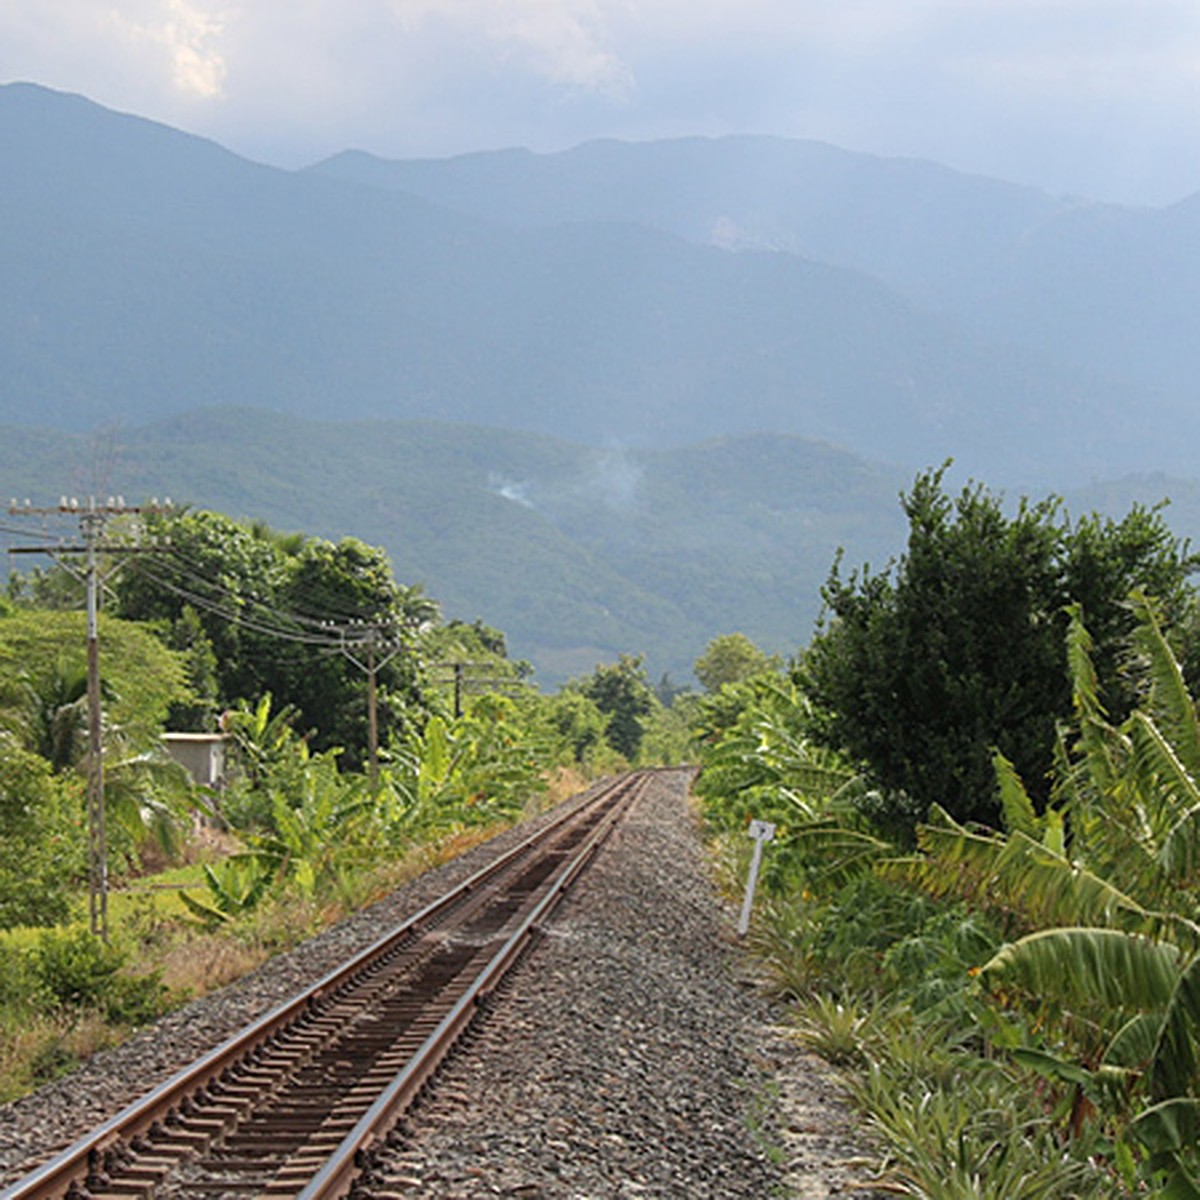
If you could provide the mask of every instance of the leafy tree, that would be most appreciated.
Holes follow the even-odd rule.
[[[81,575],[56,564],[48,567],[35,566],[28,572],[13,571],[9,577],[6,590],[8,601],[20,607],[59,610],[70,610],[83,608],[86,598],[86,587]]]
[[[621,654],[617,663],[598,665],[593,674],[577,685],[584,696],[593,701],[606,718],[605,737],[611,747],[630,761],[636,760],[644,733],[643,719],[652,711],[655,702],[653,693],[647,681],[641,655]]]
[[[69,782],[56,779],[45,760],[17,746],[11,737],[0,733],[0,928],[51,923],[67,918],[71,888],[83,866],[83,833],[78,819],[80,798],[78,788],[72,790]]]
[[[437,617],[437,606],[417,589],[402,589],[395,581],[385,552],[350,536],[335,543],[311,538],[289,565],[278,593],[278,605],[320,633],[320,621],[329,621],[344,632],[346,653],[315,653],[310,642],[287,641],[277,647],[271,669],[263,671],[275,696],[298,709],[300,728],[313,731],[312,743],[314,750],[344,749],[348,766],[360,766],[368,739],[367,672],[374,655],[379,725],[384,734],[405,732],[405,709],[423,707],[413,636],[422,623]]]
[[[190,790],[186,775],[167,755],[158,737],[171,707],[192,702],[181,659],[143,627],[100,615],[100,655],[104,734],[105,790],[110,867],[135,862],[151,839],[170,855],[177,846],[177,835]],[[63,786],[81,785],[87,747],[86,624],[82,613],[20,610],[0,621],[0,728],[8,730],[23,750],[39,756],[58,775],[72,777]]]
[[[656,688],[656,696],[659,700],[643,722],[644,735],[639,753],[641,762],[648,764],[674,765],[695,761],[696,755],[694,728],[700,698],[696,693],[686,690],[675,691],[673,703],[662,703],[660,692]]]
[[[422,659],[429,671],[429,682],[446,713],[470,709],[474,698],[499,691],[513,696],[533,689],[522,686],[534,672],[531,664],[524,660],[508,659],[506,635],[477,619],[472,624],[456,619],[443,624],[426,623],[420,629],[417,641]]]
[[[552,738],[563,750],[567,758],[576,763],[588,762],[598,746],[606,744],[605,737],[607,718],[594,701],[580,692],[568,688],[551,697],[546,697],[541,706],[542,719],[548,728]]]
[[[665,707],[671,707],[679,698],[690,694],[691,688],[686,684],[676,684],[669,672],[664,672],[654,686],[654,694],[659,703]]]
[[[185,604],[179,616],[162,637],[166,645],[181,655],[192,694],[190,700],[173,702],[168,717],[168,725],[172,730],[200,732],[214,728],[221,709],[217,657],[197,611],[191,604]]]
[[[1071,691],[1066,671],[1066,605],[1078,602],[1095,634],[1100,699],[1114,715],[1129,711],[1135,694],[1117,667],[1121,648],[1133,625],[1124,599],[1136,585],[1155,590],[1172,615],[1187,607],[1194,558],[1167,528],[1158,511],[1135,507],[1120,523],[1091,516],[1071,525],[1054,498],[1034,504],[1022,500],[1013,516],[1006,516],[1000,500],[976,484],[952,500],[941,490],[944,469],[920,476],[902,502],[910,524],[907,552],[894,569],[842,578],[836,561],[824,590],[825,624],[802,659],[798,678],[824,714],[819,736],[863,762],[882,792],[873,813],[884,826],[906,831],[935,803],[959,819],[996,823],[998,799],[991,754],[996,746],[1027,782],[1039,807],[1046,802],[1057,720],[1071,715]]]
[[[286,570],[287,560],[278,547],[222,514],[199,511],[152,518],[149,527],[171,547],[161,555],[141,555],[114,580],[115,612],[126,619],[156,624],[170,644],[194,642],[194,621],[184,613],[190,608],[199,622],[217,663],[217,691],[220,704],[228,705],[240,697],[255,698],[270,689],[269,675],[280,644],[271,634],[276,628],[276,597]]]
[[[271,693],[278,705],[296,709],[296,725],[310,736],[313,750],[342,748],[351,767],[361,762],[367,740],[368,672],[374,655],[380,741],[407,732],[413,713],[425,708],[413,644],[416,633],[438,617],[438,606],[417,587],[404,587],[395,582],[385,553],[352,537],[333,543],[321,539],[277,534],[261,523],[245,526],[213,512],[190,512],[158,520],[156,529],[171,546],[165,556],[143,556],[115,582],[119,610],[123,616],[155,623],[166,642],[185,652],[196,701],[191,710],[176,709],[174,718],[191,726],[212,723],[215,712]]]
[[[736,632],[715,637],[708,644],[704,652],[696,661],[693,668],[696,677],[708,693],[717,692],[726,683],[737,683],[772,667],[772,661],[744,633]]]
[[[451,648],[466,652],[492,655],[499,659],[507,659],[508,655],[506,636],[503,632],[485,624],[478,618],[472,624],[456,619],[448,622],[441,628],[445,649]]]
[[[86,621],[83,613],[20,610],[0,621],[0,725],[18,736],[27,749],[46,755],[58,767],[69,765],[70,758],[84,747],[69,729],[78,723],[86,669]],[[113,619],[101,614],[99,632],[102,693],[105,699],[106,737],[119,737],[127,751],[141,751],[155,745],[171,704],[190,699],[180,658],[145,629],[131,622]]]

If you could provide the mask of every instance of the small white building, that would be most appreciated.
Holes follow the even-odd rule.
[[[200,785],[221,790],[225,781],[225,744],[228,735],[221,733],[180,733],[172,732],[162,734],[165,747],[173,759],[186,769],[194,782]]]

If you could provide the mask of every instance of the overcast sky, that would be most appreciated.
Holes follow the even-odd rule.
[[[0,81],[30,80],[214,138],[231,149],[263,161],[296,167],[350,146],[393,157],[446,154],[516,145],[550,151],[602,136],[639,140],[690,134],[760,133],[819,139],[850,149],[923,158],[1055,191],[1129,203],[1166,204],[1200,190],[1200,4],[1195,0],[0,0]]]

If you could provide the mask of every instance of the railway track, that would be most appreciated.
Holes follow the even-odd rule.
[[[1,1194],[0,1200],[66,1197],[70,1200],[129,1200],[133,1197],[283,1196],[315,1200],[348,1195],[373,1146],[387,1135],[540,929],[550,913],[645,786],[650,774],[641,771],[621,778],[455,887],[346,964],[186,1068]]]

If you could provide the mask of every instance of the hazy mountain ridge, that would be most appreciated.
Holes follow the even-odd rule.
[[[985,478],[1026,479],[1172,465],[1160,452],[1183,458],[1178,438],[1160,439],[1138,419],[1150,398],[1136,377],[1116,383],[1057,365],[1045,350],[1001,345],[923,310],[875,278],[812,254],[723,250],[616,214],[602,223],[505,226],[493,212],[464,214],[431,199],[313,172],[284,172],[247,162],[208,142],[30,85],[0,87],[0,203],[0,353],[7,368],[0,394],[0,420],[67,424],[133,421],[209,405],[255,405],[312,417],[450,419],[524,429],[591,443],[609,439],[647,446],[765,430],[821,438],[916,468],[952,455]],[[636,147],[647,163],[641,191],[671,200],[672,159],[705,151],[706,143]],[[928,191],[946,178],[991,214],[1010,211],[983,183],[933,168],[900,164]],[[995,185],[1021,209],[1022,227],[1052,218],[1062,206],[1027,190]],[[830,151],[843,173],[871,180],[876,160]],[[586,178],[605,180],[604,163],[627,152],[612,143]],[[842,238],[856,244],[871,224],[864,216]],[[871,222],[886,232],[886,211],[875,205]]]
[[[352,534],[387,547],[404,582],[423,582],[452,615],[499,625],[549,684],[632,649],[680,679],[710,637],[736,628],[785,655],[808,640],[833,554],[880,567],[904,546],[897,495],[919,470],[954,456],[956,477],[972,475],[1000,491],[1065,492],[1074,512],[1172,496],[1171,523],[1185,535],[1200,521],[1200,486],[1187,481],[1199,417],[1190,402],[1200,357],[1188,329],[1200,287],[1200,196],[1160,211],[1093,205],[912,163],[754,138],[586,146],[557,157],[516,152],[435,163],[387,164],[352,154],[300,173],[256,165],[200,139],[31,85],[0,88],[0,490],[42,502],[64,493],[160,494],[332,538]]]
[[[1101,394],[1122,383],[1157,403],[1170,418],[1187,417],[1200,383],[1200,345],[1192,334],[1193,314],[1200,299],[1200,195],[1160,209],[1100,204],[954,172],[932,163],[850,153],[821,143],[750,136],[636,145],[596,141],[558,154],[484,153],[439,160],[388,161],[360,152],[345,152],[311,168],[316,174],[417,194],[467,213],[487,213],[516,225],[613,219],[634,221],[706,243],[744,247],[766,246],[857,271],[879,280],[914,304],[953,320],[964,332],[994,344],[1021,345],[1048,364],[1093,372],[1098,395],[1097,418],[1108,414],[1112,397]]]

